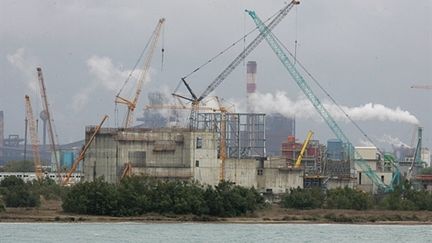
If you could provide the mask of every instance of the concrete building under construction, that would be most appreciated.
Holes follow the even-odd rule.
[[[236,113],[228,115],[227,130],[227,139],[226,146],[227,156],[222,163],[220,153],[220,132],[213,126],[215,121],[220,124],[218,118],[211,119],[198,122],[200,128],[193,129],[187,128],[131,128],[127,129],[115,128],[102,128],[84,158],[83,166],[84,180],[90,181],[103,176],[106,181],[114,183],[119,181],[127,164],[130,162],[132,173],[162,179],[195,180],[206,185],[215,185],[222,179],[231,181],[243,186],[254,187],[263,192],[282,193],[294,187],[303,186],[302,172],[289,170],[282,159],[275,159],[265,160],[265,154],[264,143],[264,127],[259,128],[258,122],[255,135],[251,135],[241,123],[251,119],[260,119],[263,124],[264,117],[250,117]],[[86,140],[88,140],[96,127],[86,127]],[[200,114],[201,118],[210,117],[210,114]],[[256,137],[260,132],[262,137]]]

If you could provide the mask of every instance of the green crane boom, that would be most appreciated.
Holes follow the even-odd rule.
[[[349,153],[355,152],[357,158],[355,162],[375,185],[377,185],[380,190],[387,191],[393,190],[391,185],[386,185],[371,168],[368,164],[356,150],[340,127],[338,125],[334,119],[313,92],[303,77],[295,67],[292,61],[290,60],[274,37],[271,31],[261,20],[254,11],[250,11],[246,10],[257,26],[262,36],[264,36],[267,42],[300,88],[336,136],[339,139],[346,145]]]

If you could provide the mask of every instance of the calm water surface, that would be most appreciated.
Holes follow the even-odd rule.
[[[352,225],[330,224],[224,224],[183,223],[163,224],[131,223],[0,223],[0,242],[107,242],[263,242],[363,242],[432,242],[432,225],[414,225],[410,226],[392,225]]]

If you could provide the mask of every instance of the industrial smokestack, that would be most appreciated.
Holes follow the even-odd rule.
[[[246,81],[247,101],[247,112],[252,112],[254,111],[254,107],[252,107],[252,106],[249,100],[250,100],[250,96],[256,92],[256,81],[257,63],[254,61],[248,61],[247,64],[247,72]]]

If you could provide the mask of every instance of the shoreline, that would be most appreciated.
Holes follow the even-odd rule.
[[[129,217],[96,216],[92,215],[81,215],[58,213],[52,216],[33,214],[33,213],[25,215],[19,214],[12,214],[7,212],[5,213],[0,213],[0,223],[118,223],[167,224],[189,223],[228,224],[341,224],[364,225],[432,225],[432,221],[416,220],[386,220],[368,221],[364,220],[360,221],[356,221],[351,219],[359,219],[354,215],[350,215],[344,214],[344,219],[348,219],[343,222],[329,220],[322,218],[315,220],[300,219],[294,220],[289,220],[278,218],[274,219],[270,219],[258,217],[243,217],[227,218],[200,216],[186,215],[167,216],[160,215]],[[384,216],[382,215],[377,215],[377,217]]]
[[[141,216],[127,217],[121,217],[73,214],[63,212],[61,206],[61,202],[56,200],[49,200],[43,202],[39,208],[6,208],[6,212],[0,212],[0,223],[164,223],[168,224],[173,223],[203,223],[226,224],[346,224],[369,225],[432,225],[432,211],[405,211],[371,210],[359,211],[355,210],[331,209],[295,210],[282,208],[275,204],[268,208],[260,209],[253,213],[238,217],[216,217],[204,215],[199,216],[195,215],[182,215],[149,213]]]

